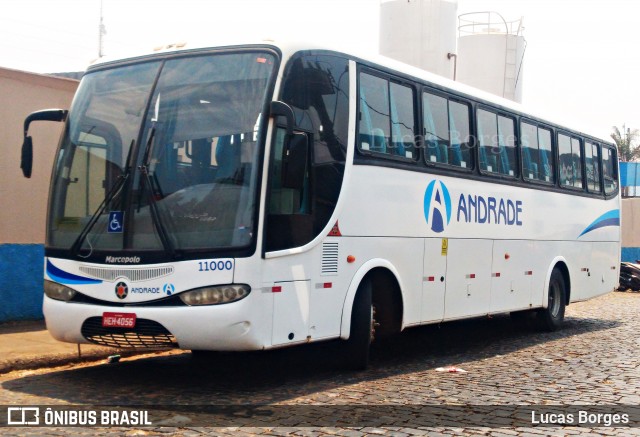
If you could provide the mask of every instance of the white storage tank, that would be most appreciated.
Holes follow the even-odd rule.
[[[498,12],[477,12],[460,15],[458,31],[459,35],[458,42],[456,80],[505,98],[519,102],[522,102],[523,62],[526,44],[523,34],[522,18],[515,21],[507,22]]]
[[[451,79],[453,78],[455,58],[447,55],[456,51],[457,0],[382,0],[380,14],[380,54]]]

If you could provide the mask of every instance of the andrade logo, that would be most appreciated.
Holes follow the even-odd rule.
[[[120,299],[124,299],[127,297],[128,293],[128,287],[126,283],[122,282],[118,282],[115,288],[115,292],[116,296]]]
[[[444,231],[445,227],[450,223],[452,211],[451,198],[448,190],[445,184],[438,180],[433,180],[427,186],[424,197],[424,212],[426,221],[434,232],[440,233]]]
[[[171,283],[167,283],[163,285],[163,290],[166,295],[171,296],[174,292],[175,294],[175,286]]]

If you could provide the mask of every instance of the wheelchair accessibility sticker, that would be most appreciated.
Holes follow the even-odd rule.
[[[108,226],[108,233],[122,233],[124,226],[124,211],[112,211],[109,213]]]

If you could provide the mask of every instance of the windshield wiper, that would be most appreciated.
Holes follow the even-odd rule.
[[[78,255],[82,245],[95,224],[108,205],[122,188],[129,176],[131,167],[131,156],[135,144],[135,140],[132,140],[127,157],[127,158],[123,175],[119,175],[116,182],[109,191],[101,203],[91,217],[89,221],[85,226],[80,234],[76,239],[71,247],[71,253],[74,255]]]
[[[138,168],[142,176],[139,183],[138,190],[138,212],[140,211],[143,192],[145,189],[145,182],[148,186],[148,194],[150,215],[155,226],[164,249],[170,254],[172,258],[176,259],[176,250],[171,240],[168,232],[162,220],[155,195],[153,182],[151,178],[149,170],[151,158],[151,152],[156,130],[154,119],[145,147],[142,164]]]

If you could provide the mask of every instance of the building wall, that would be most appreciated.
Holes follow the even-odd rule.
[[[23,319],[37,319],[42,317],[43,247],[45,236],[45,220],[51,170],[63,124],[52,122],[33,122],[29,131],[34,143],[34,160],[32,176],[29,180],[23,177],[20,167],[20,155],[23,136],[23,124],[25,117],[33,111],[51,108],[68,109],[79,81],[0,68],[0,145],[2,152],[0,163],[0,261],[0,276],[5,284],[1,292],[3,305],[0,306],[0,322]]]
[[[635,262],[640,259],[640,198],[627,198],[622,200],[621,244],[622,248],[621,259],[624,262]]]

